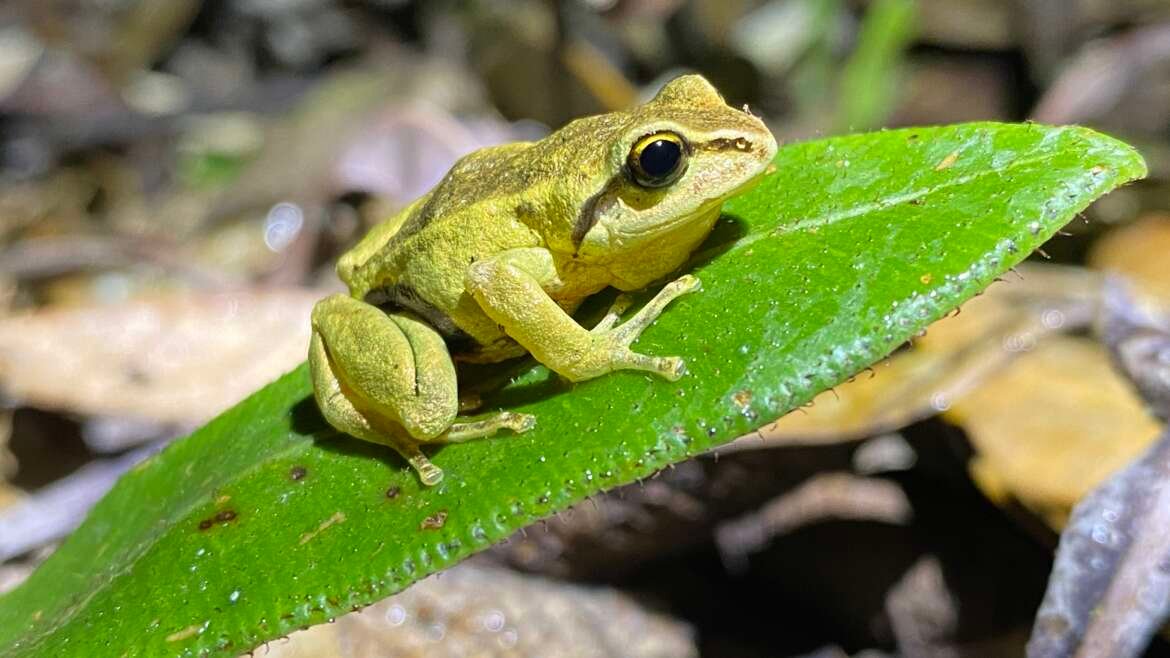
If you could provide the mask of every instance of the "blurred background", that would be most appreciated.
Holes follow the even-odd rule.
[[[679,73],[701,71],[736,105],[748,103],[784,143],[882,127],[984,120],[1085,124],[1130,141],[1147,157],[1152,176],[1099,201],[1014,274],[857,381],[714,455],[686,462],[645,483],[598,497],[378,606],[270,645],[268,655],[822,656],[1020,656],[1052,565],[1053,548],[1074,502],[1154,441],[1162,427],[1111,364],[1099,337],[1103,272],[1120,271],[1147,307],[1170,307],[1170,4],[1164,0],[351,0],[9,0],[0,5],[0,593],[19,584],[126,468],[304,360],[312,302],[339,287],[331,265],[365,230],[432,186],[458,156],[488,144],[538,138],[575,116],[627,107]],[[1169,655],[1159,639],[1149,655]]]

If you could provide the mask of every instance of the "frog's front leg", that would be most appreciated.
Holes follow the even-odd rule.
[[[545,291],[559,286],[559,278],[551,252],[541,248],[522,248],[505,251],[474,263],[469,267],[466,279],[467,288],[487,314],[539,361],[572,381],[586,380],[617,370],[631,369],[653,372],[673,381],[686,373],[682,358],[649,356],[634,352],[629,347],[642,331],[651,324],[673,299],[699,289],[699,280],[688,274],[669,284],[631,319],[615,327],[616,313],[606,317],[593,331],[583,329]]]
[[[345,433],[395,448],[418,472],[424,484],[433,485],[442,480],[443,472],[420,451],[419,444],[459,442],[492,434],[504,428],[519,432],[533,427],[531,415],[504,412],[480,421],[455,423],[459,405],[455,369],[442,337],[431,327],[410,313],[387,313],[361,301],[339,294],[323,299],[314,307],[309,359],[316,399],[328,423]]]

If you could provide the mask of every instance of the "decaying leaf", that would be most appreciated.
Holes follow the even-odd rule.
[[[1089,256],[1090,265],[1099,270],[1117,272],[1135,284],[1140,292],[1160,300],[1164,304],[1170,307],[1170,232],[1170,215],[1164,214],[1149,215],[1130,225],[1122,227],[1107,234],[1095,244]]]
[[[765,504],[758,511],[721,523],[716,532],[716,542],[724,563],[732,568],[744,568],[747,556],[760,550],[775,536],[788,533],[803,525],[831,520],[866,520],[898,525],[908,524],[913,516],[910,504],[901,488],[888,480],[863,478],[844,473],[827,473],[813,478],[799,487]]]
[[[1126,292],[1120,281],[1112,280],[1106,289],[1103,338],[1117,366],[1128,378],[1147,404],[1150,411],[1163,421],[1170,421],[1170,318],[1140,307]]]
[[[303,360],[307,349],[310,309],[321,293],[302,289],[285,289],[156,298],[113,305],[43,311],[0,319],[0,384],[7,395],[28,404],[86,414],[124,416],[178,423],[196,423],[213,416]]]
[[[338,618],[334,624],[321,625],[272,642],[258,653],[271,658],[357,658],[374,655],[401,658],[441,655],[455,658],[558,656],[573,658],[681,658],[699,655],[689,628],[676,620],[648,611],[627,596],[612,590],[565,584],[471,563],[457,566],[367,608]]]
[[[1011,494],[1059,526],[1072,505],[1109,475],[1139,455],[1160,432],[1160,426],[1148,413],[1127,384],[1118,376],[1103,349],[1096,342],[1085,338],[1055,337],[1039,344],[963,399],[956,402],[946,417],[965,428],[978,454],[971,467],[978,482],[993,498]]]
[[[1165,532],[1170,525],[1170,432],[1163,432],[1160,439],[1138,460],[1116,474],[1077,505],[1062,538],[1044,602],[1038,614],[1029,649],[1031,658],[1056,658],[1071,655],[1129,657],[1141,654],[1155,631],[1170,618],[1170,533]],[[1151,408],[1165,420],[1170,401],[1170,323],[1139,308],[1116,280],[1106,287],[1104,335],[1118,369],[1127,376]],[[1105,437],[1110,436],[1110,427],[1093,427]]]

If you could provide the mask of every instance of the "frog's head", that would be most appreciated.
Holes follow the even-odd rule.
[[[775,155],[778,144],[759,117],[727,105],[716,89],[701,76],[687,75],[672,80],[649,102],[628,112],[620,130],[614,130],[596,190],[582,203],[571,234],[578,257],[588,261],[601,261],[646,244],[677,236],[693,241],[704,238],[724,201],[757,182]]]

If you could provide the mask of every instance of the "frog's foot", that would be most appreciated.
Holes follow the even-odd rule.
[[[674,382],[686,373],[685,362],[680,357],[657,357],[640,354],[629,349],[629,345],[648,327],[653,323],[674,299],[701,289],[699,278],[688,274],[668,284],[649,302],[630,319],[618,326],[602,326],[610,319],[610,315],[619,315],[612,310],[592,332],[599,344],[595,353],[586,356],[585,360],[593,361],[609,370],[638,370],[652,372]],[[623,301],[620,297],[615,302],[615,307]]]
[[[525,432],[535,427],[535,416],[511,412],[502,412],[481,420],[452,424],[448,431],[427,443],[459,443],[478,438],[488,437],[504,429],[519,433]],[[379,441],[390,445],[397,450],[416,471],[425,486],[434,486],[443,480],[444,472],[424,455],[420,448],[420,443],[404,436],[387,433],[379,437]]]
[[[505,428],[519,434],[534,428],[536,420],[534,415],[511,412],[501,412],[482,420],[454,423],[447,432],[434,440],[435,443],[459,443],[478,438],[490,436]]]

